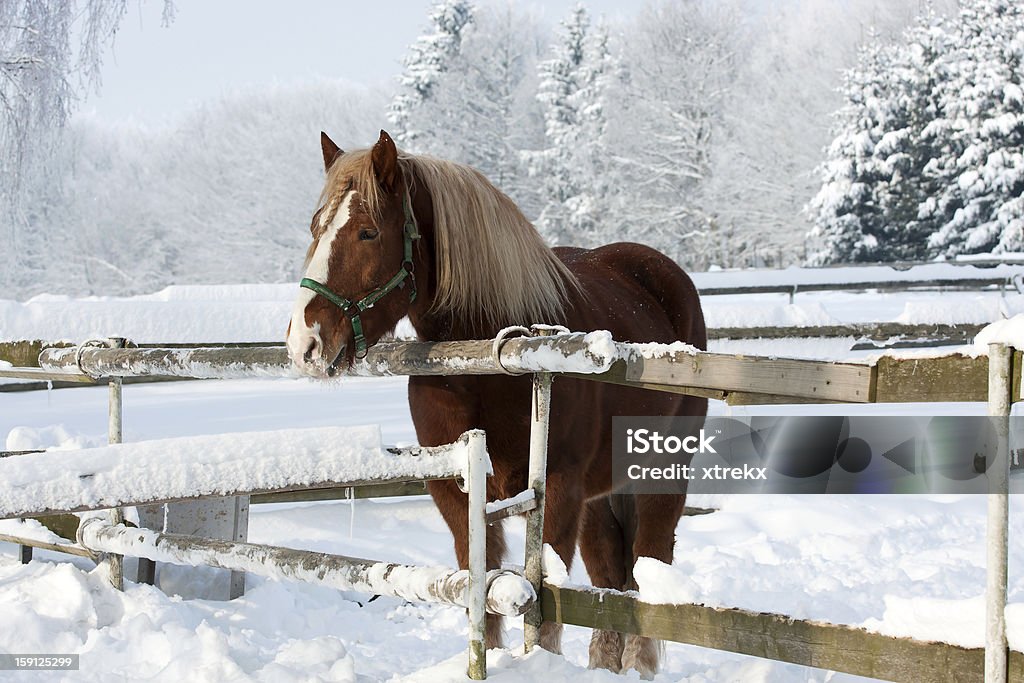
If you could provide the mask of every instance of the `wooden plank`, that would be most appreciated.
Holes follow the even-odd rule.
[[[91,384],[97,384],[96,380],[86,375],[78,373],[71,369],[51,371],[41,369],[37,367],[13,367],[11,368],[0,368],[0,377],[16,379],[36,380],[40,382],[53,381],[69,382]]]
[[[974,358],[957,354],[948,356],[932,358],[900,358],[884,356],[877,361],[876,402],[883,403],[934,402],[982,402],[987,400],[988,360],[986,356]]]
[[[862,676],[912,683],[957,683],[982,680],[983,649],[880,635],[858,628],[795,619],[782,615],[694,605],[657,605],[640,601],[635,595],[611,590],[560,587],[545,584],[541,592],[541,606],[544,620],[629,633]],[[1010,652],[1011,680],[1024,681],[1024,656],[1019,652]]]
[[[818,401],[834,401],[856,403],[872,402],[874,394],[874,374],[872,366],[861,364],[707,353],[692,355],[679,353],[652,359],[638,358],[628,361],[624,379],[632,382],[693,387],[729,392],[737,391],[814,399]]]
[[[44,549],[62,553],[94,559],[95,553],[78,545],[72,544],[56,544],[34,539],[5,534],[0,534],[0,542],[13,543],[24,547]]]
[[[717,400],[726,400],[728,393],[720,390],[643,381],[627,378],[627,362],[623,360],[617,360],[607,372],[590,374],[584,373],[564,373],[559,376],[564,377],[609,383],[620,385],[658,391],[688,395],[700,396]]]
[[[350,487],[335,487],[311,490],[299,490],[275,493],[268,493],[250,496],[250,504],[289,503],[357,499],[429,495],[424,481],[409,481]]]
[[[531,499],[518,502],[503,508],[490,512],[486,513],[486,522],[489,526],[506,518],[533,511],[537,508],[537,500],[532,498]]]
[[[33,340],[5,341],[0,343],[0,361],[5,361],[15,366],[39,368],[38,358],[44,346],[68,346],[68,343],[52,343],[37,339]]]
[[[638,382],[625,379],[627,361],[617,361],[608,372],[593,374],[566,373],[562,376],[594,381],[598,381],[649,390],[705,397],[710,399],[724,401],[730,405],[822,404],[839,403],[843,401],[821,399],[739,391],[727,391],[649,382]]]
[[[707,329],[709,339],[753,339],[762,338],[771,339],[801,337],[823,338],[846,337],[884,342],[894,339],[937,340],[947,343],[969,343],[986,324],[960,324],[956,325],[936,323],[920,324],[907,324],[891,322],[872,322],[835,325],[813,326],[730,327],[712,328]]]
[[[698,288],[701,296],[811,292],[824,291],[906,291],[935,289],[967,291],[991,287],[1004,287],[1010,284],[1010,277],[1000,276],[906,280],[817,283],[710,287]]]

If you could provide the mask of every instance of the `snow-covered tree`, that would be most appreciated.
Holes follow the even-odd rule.
[[[609,30],[602,24],[592,28],[585,6],[578,4],[564,22],[549,59],[540,63],[537,96],[543,107],[545,130],[545,149],[529,155],[532,175],[541,179],[544,206],[538,221],[538,227],[552,243],[592,246],[609,240],[607,235],[615,229],[616,217],[613,209],[615,187],[612,177],[612,162],[607,145],[608,96],[618,77],[618,63],[609,46]]]
[[[922,207],[922,214],[942,221],[942,227],[931,237],[930,246],[950,256],[960,253],[1024,250],[1024,7],[1012,0],[966,0],[959,16],[959,38],[950,51],[944,67],[945,78],[940,87],[944,103],[942,115],[935,120],[928,132],[933,139],[944,141],[950,153],[936,159],[930,171],[944,180],[942,190]]]
[[[475,12],[473,24],[464,32],[460,54],[452,60],[447,71],[437,79],[431,100],[423,105],[421,112],[428,127],[415,143],[415,150],[466,163],[478,169],[516,201],[528,216],[536,216],[539,210],[536,182],[528,177],[522,156],[524,151],[538,148],[544,142],[540,106],[536,99],[536,64],[544,46],[543,33],[532,17],[517,10],[511,5],[482,8]]]
[[[536,183],[526,172],[522,152],[538,148],[543,143],[543,131],[539,105],[535,98],[535,65],[545,45],[544,33],[532,17],[509,5],[468,9],[472,20],[459,28],[458,50],[446,53],[443,69],[412,69],[415,59],[420,59],[425,51],[414,49],[407,60],[407,72],[429,73],[429,93],[413,107],[405,107],[411,91],[405,87],[391,107],[395,124],[405,121],[406,129],[398,135],[403,145],[412,152],[429,154],[466,163],[478,169],[516,201],[528,216],[536,216],[539,211]],[[416,41],[416,45],[438,43],[436,31]],[[394,119],[395,111],[408,111],[404,118]]]
[[[170,284],[280,282],[295,280],[310,238],[307,226],[324,179],[318,132],[326,127],[344,148],[358,147],[375,138],[388,100],[386,93],[329,81],[296,86],[280,86],[233,94],[183,115],[173,127],[149,129],[128,122],[109,124],[81,115],[69,124],[54,161],[61,180],[42,188],[37,205],[50,207],[36,227],[62,237],[48,246],[46,263],[60,265],[41,272],[15,295],[31,295],[45,290],[74,294],[131,294],[153,291]]]
[[[846,105],[838,116],[837,136],[830,147],[827,160],[821,167],[822,187],[810,205],[816,219],[815,235],[824,241],[815,261],[920,259],[937,255],[1024,248],[1024,203],[1020,198],[1024,188],[1024,97],[1021,93],[1024,55],[1024,10],[1009,0],[964,0],[958,18],[946,21],[926,10],[913,27],[892,45],[874,41],[864,49],[859,67],[846,74]]]
[[[0,4],[0,287],[25,287],[36,281],[47,266],[45,251],[53,236],[42,229],[47,209],[34,200],[44,186],[54,183],[59,176],[52,158],[61,137],[61,131],[81,96],[98,84],[103,50],[109,45],[126,11],[127,0],[58,0],[47,2],[32,0],[3,0]],[[170,0],[164,0],[164,23],[172,20],[173,6]]]
[[[944,153],[945,140],[924,134],[943,109],[935,79],[943,72],[944,58],[955,38],[944,19],[929,11],[895,44],[885,44],[875,35],[870,35],[856,67],[847,72],[844,81],[845,106],[837,115],[837,134],[828,151],[828,158],[819,170],[823,184],[809,206],[815,213],[815,236],[823,240],[823,249],[812,258],[815,262],[919,260],[928,256],[927,239],[939,226],[920,212],[920,205],[936,192],[939,181],[930,170],[934,159]]]
[[[629,194],[621,200],[624,219],[619,237],[653,244],[689,267],[706,267],[711,257],[711,247],[719,242],[715,220],[701,203],[701,189],[710,176],[710,160],[713,143],[721,125],[723,97],[735,70],[735,14],[731,9],[694,0],[661,3],[643,11],[624,37],[625,87],[612,98],[613,109],[610,142],[620,169],[615,182]]]
[[[420,139],[435,128],[428,105],[434,97],[440,81],[460,54],[464,33],[474,20],[474,8],[470,0],[442,0],[432,7],[429,17],[431,24],[429,32],[419,37],[409,49],[409,53],[403,61],[405,69],[400,78],[400,89],[392,102],[389,113],[389,119],[395,127],[396,139],[404,146],[415,150]]]

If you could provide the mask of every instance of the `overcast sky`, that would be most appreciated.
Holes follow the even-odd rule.
[[[436,0],[295,0],[288,2],[269,0],[174,0],[178,15],[168,28],[161,27],[162,0],[142,0],[131,4],[111,52],[104,61],[102,92],[90,96],[80,109],[104,119],[131,118],[156,125],[203,101],[235,90],[273,83],[298,82],[320,78],[342,78],[367,85],[392,83],[401,70],[401,60],[410,44],[426,29],[429,9]],[[577,0],[519,0],[518,6],[528,8],[552,26],[568,13]],[[589,0],[585,3],[593,15],[616,19],[634,13],[643,3],[639,0]]]

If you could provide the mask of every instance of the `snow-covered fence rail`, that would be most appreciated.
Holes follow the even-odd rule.
[[[470,571],[400,564],[266,545],[216,540],[181,534],[170,534],[112,524],[100,517],[83,520],[78,533],[80,545],[95,551],[145,558],[155,561],[194,566],[209,566],[254,574],[276,579],[287,579],[319,584],[341,590],[398,597],[406,600],[469,607]],[[535,599],[532,589],[519,573],[509,570],[491,570],[486,577],[486,608],[489,613],[512,617],[520,616]]]
[[[721,327],[708,329],[708,338],[713,340],[722,339],[762,339],[823,338],[836,338],[849,337],[855,340],[854,348],[875,348],[897,344],[911,346],[936,346],[969,344],[986,324],[959,324],[931,323],[911,324],[892,322],[870,322],[866,323],[840,323],[828,325],[799,326]]]
[[[206,498],[241,495],[444,478],[465,478],[467,436],[451,447],[382,449],[377,428],[297,429],[184,437],[106,446],[71,451],[57,450],[0,459],[0,519],[31,517]]]
[[[431,479],[461,479],[469,490],[469,570],[411,566],[227,540],[219,540],[127,527],[119,516],[86,518],[77,528],[78,545],[58,544],[45,539],[5,535],[1,540],[100,558],[119,558],[125,554],[149,560],[213,567],[322,584],[336,588],[467,607],[470,618],[469,676],[485,678],[484,621],[486,611],[506,616],[520,616],[536,602],[536,590],[521,574],[508,570],[486,571],[485,546],[487,518],[531,509],[521,501],[487,508],[485,488],[490,467],[482,431],[468,431],[454,444],[428,448],[383,449],[377,428],[327,428],[179,438],[79,450],[35,453],[0,459],[0,519],[111,509],[164,502],[344,485]]]
[[[635,594],[605,589],[551,585],[545,582],[540,598],[544,620],[634,634],[757,657],[884,680],[911,683],[953,683],[988,680],[984,675],[985,650],[903,637],[893,637],[850,626],[796,619],[784,615],[694,604],[656,604],[645,602]],[[1024,681],[1024,653],[1009,651],[1009,680]]]
[[[871,362],[842,362],[750,356],[705,352],[682,345],[633,344],[614,342],[606,332],[506,339],[496,354],[491,340],[459,342],[396,342],[376,345],[348,372],[363,376],[491,374],[553,372],[575,377],[666,391],[703,395],[735,404],[780,403],[877,403],[967,401],[986,401],[987,357],[956,354],[924,358],[883,357]],[[44,348],[36,375],[47,379],[74,378],[91,381],[94,377],[147,375],[215,378],[294,376],[282,347],[224,348],[148,348],[110,349],[86,347],[76,361],[76,349]],[[17,373],[22,369],[0,370],[0,376]]]
[[[803,292],[873,290],[882,291],[935,290],[974,290],[995,287],[1004,292],[1015,289],[1024,271],[1021,263],[950,262],[917,264],[881,264],[866,266],[850,266],[835,268],[801,268],[736,270],[693,273],[692,277],[702,296],[788,293],[791,303],[795,294]]]

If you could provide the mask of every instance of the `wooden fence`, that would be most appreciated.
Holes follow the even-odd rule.
[[[989,547],[1001,552],[989,566],[990,626],[985,650],[885,636],[852,627],[793,619],[785,616],[694,605],[656,605],[643,602],[637,595],[601,589],[541,585],[539,541],[543,510],[543,466],[551,373],[530,351],[549,349],[574,360],[569,376],[651,389],[699,395],[735,403],[853,403],[989,401],[991,414],[1005,416],[1020,396],[1021,354],[995,347],[991,369],[988,357],[953,355],[931,358],[883,358],[868,364],[754,357],[667,349],[660,353],[590,335],[566,334],[547,339],[539,337],[509,339],[494,356],[491,341],[377,344],[351,371],[356,375],[491,374],[508,371],[534,374],[535,383],[531,453],[531,483],[538,506],[528,514],[527,576],[541,596],[536,612],[527,614],[527,648],[536,643],[536,632],[542,619],[596,628],[604,628],[895,681],[978,681],[984,668],[985,680],[1024,680],[1022,654],[1007,651],[1002,611],[1005,606],[1006,499],[989,511]],[[87,380],[100,376],[278,376],[292,373],[281,347],[221,348],[106,349],[85,347],[81,349],[45,349],[40,356],[39,378]]]

